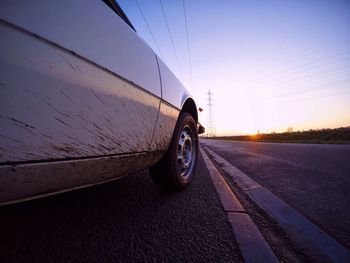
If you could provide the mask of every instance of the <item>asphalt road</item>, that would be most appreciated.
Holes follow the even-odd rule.
[[[112,183],[6,207],[0,207],[0,262],[138,262],[142,261],[181,262],[241,262],[241,258],[229,224],[202,160],[200,159],[195,180],[187,190],[177,193],[166,193],[153,183],[147,171],[134,174]]]
[[[299,211],[310,220],[350,249],[350,145],[329,145],[249,142],[239,142],[212,140],[201,140],[211,149],[241,170],[253,179],[270,190]]]

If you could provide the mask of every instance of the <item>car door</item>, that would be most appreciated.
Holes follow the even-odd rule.
[[[160,104],[161,90],[157,60],[152,50],[137,35],[130,26],[117,15],[105,2],[96,0],[87,1],[81,0],[47,1],[0,1],[0,32],[2,36],[0,42],[0,69],[1,83],[0,96],[1,100],[0,117],[0,163],[54,159],[76,158],[142,152],[148,152]]]

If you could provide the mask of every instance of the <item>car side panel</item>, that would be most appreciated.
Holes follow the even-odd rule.
[[[168,103],[162,100],[160,107],[159,114],[155,128],[153,137],[152,142],[150,145],[150,150],[153,151],[163,150],[167,150],[171,140],[177,120],[180,113],[180,110]]]
[[[148,151],[158,114],[160,99],[135,85],[65,50],[32,35],[4,23],[0,23],[0,88],[0,163],[69,159],[106,155],[122,154]]]
[[[59,45],[117,74],[143,88],[161,98],[161,90],[156,59],[153,51],[130,27],[101,0],[68,0],[54,1],[40,0],[32,1],[4,0],[0,2],[0,18],[4,20],[27,30]]]
[[[162,156],[164,152],[153,152],[149,153],[128,154],[103,157],[98,157],[75,160],[68,160],[53,162],[27,163],[14,165],[0,165],[0,205],[8,204],[33,199],[90,186],[117,179],[131,173],[155,164]]]
[[[176,123],[183,105],[186,100],[190,97],[189,93],[184,87],[181,83],[165,64],[159,57],[158,62],[161,82],[162,86],[162,102],[160,106],[159,116],[156,124],[151,146],[151,150],[166,150],[170,143]]]
[[[190,94],[182,84],[166,65],[159,57],[158,61],[161,78],[162,88],[162,99],[171,105],[178,109],[181,109],[183,105],[187,98],[191,97]]]

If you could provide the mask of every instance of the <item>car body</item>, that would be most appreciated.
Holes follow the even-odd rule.
[[[198,126],[197,106],[190,94],[170,70],[145,42],[138,36],[122,11],[115,2],[98,0],[54,1],[28,1],[0,1],[0,96],[1,100],[0,117],[0,204],[7,204],[39,197],[113,180],[128,173],[155,166],[168,152],[180,114],[188,113]],[[197,131],[190,130],[195,140]]]

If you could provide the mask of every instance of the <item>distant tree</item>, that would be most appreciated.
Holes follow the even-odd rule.
[[[288,133],[289,133],[293,132],[293,128],[292,127],[288,127],[287,132]]]

